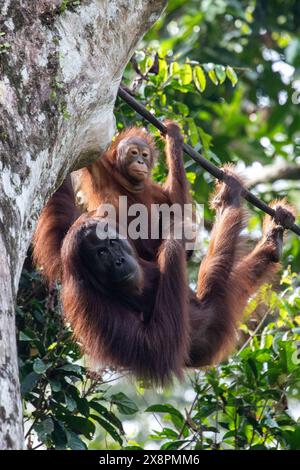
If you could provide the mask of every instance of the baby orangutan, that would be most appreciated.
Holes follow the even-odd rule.
[[[166,120],[165,151],[168,174],[166,180],[163,184],[156,183],[150,178],[157,151],[152,137],[148,132],[136,127],[129,128],[121,132],[103,155],[89,166],[76,172],[76,178],[78,182],[77,189],[84,206],[88,211],[95,210],[103,204],[109,204],[114,207],[118,218],[119,210],[120,196],[127,196],[127,213],[133,205],[140,204],[147,209],[148,214],[151,214],[151,208],[155,205],[166,205],[170,207],[176,202],[182,209],[185,204],[191,202],[189,191],[189,185],[186,177],[183,159],[183,138],[179,126],[174,122]],[[162,242],[163,237],[151,238],[153,218],[148,217],[148,236],[144,238],[140,237],[132,241],[139,256],[149,261],[155,261]],[[127,221],[126,230],[132,219],[129,214]]]

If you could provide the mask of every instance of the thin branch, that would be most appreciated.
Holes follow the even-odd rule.
[[[254,176],[248,177],[247,181],[250,188],[262,183],[272,183],[279,180],[300,180],[300,165],[292,164],[285,162],[280,161],[273,164],[262,166],[260,170]],[[245,171],[247,175],[247,167]]]
[[[122,87],[120,87],[118,91],[118,95],[131,107],[137,112],[146,120],[156,127],[162,134],[166,134],[166,128],[162,122],[161,122],[139,102]],[[219,180],[224,180],[224,172],[208,160],[203,157],[200,153],[196,151],[190,145],[183,143],[183,151],[190,156],[194,161]],[[273,217],[275,216],[275,211],[265,203],[258,198],[252,193],[246,189],[244,189],[242,196],[250,203],[266,213]],[[300,235],[300,228],[295,224],[289,229],[298,235]]]
[[[251,341],[256,335],[260,329],[263,325],[265,320],[270,313],[271,313],[271,309],[268,309],[255,329],[252,333],[249,333],[249,337],[236,354],[237,357],[248,345]]]

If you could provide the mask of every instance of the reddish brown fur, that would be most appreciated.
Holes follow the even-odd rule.
[[[144,305],[149,304],[148,298],[155,298],[154,306],[149,322],[145,323],[139,315],[123,306],[119,302],[108,297],[93,289],[87,280],[78,259],[78,248],[84,223],[73,225],[64,241],[62,250],[63,272],[63,280],[62,301],[66,319],[71,323],[75,337],[80,340],[85,350],[94,363],[102,363],[129,369],[138,377],[159,384],[168,383],[173,373],[181,378],[183,367],[188,355],[189,339],[189,324],[187,306],[187,291],[184,250],[177,241],[169,240],[162,245],[157,263],[144,262],[140,260],[146,282],[142,303]]]
[[[191,366],[203,366],[218,361],[228,354],[234,345],[236,324],[241,319],[243,311],[250,296],[265,282],[270,280],[280,267],[278,249],[281,244],[282,227],[267,215],[265,219],[262,238],[252,252],[246,255],[245,238],[241,236],[241,230],[245,227],[247,218],[245,210],[241,207],[240,198],[242,191],[242,181],[235,175],[230,167],[226,167],[228,186],[218,182],[213,204],[217,211],[216,221],[212,233],[207,256],[201,264],[198,276],[197,297],[199,303],[196,307],[192,301],[191,316],[191,331],[195,332],[192,338],[191,359]],[[283,200],[277,202],[282,212],[281,219],[289,219],[291,224],[294,219],[292,208]],[[199,307],[202,311],[200,316]],[[232,178],[238,183],[236,185]]]
[[[151,151],[152,159],[153,163],[156,156],[156,149],[153,139],[150,134],[139,128],[132,127],[118,134],[118,135],[112,143],[107,151],[97,160],[87,167],[76,172],[80,180],[80,192],[83,197],[84,203],[84,208],[90,211],[95,210],[103,203],[110,203],[117,207],[118,205],[118,197],[121,195],[129,196],[129,203],[134,203],[135,199],[148,201],[151,197],[151,188],[147,183],[144,190],[140,190],[136,191],[134,187],[120,175],[116,167],[116,151],[119,144],[123,139],[138,136],[146,141]],[[160,187],[153,184],[154,194],[160,191]],[[130,197],[133,192],[133,198]],[[163,202],[166,200],[163,197]]]
[[[33,256],[34,262],[42,268],[44,276],[50,284],[57,280],[61,279],[61,267],[60,250],[63,239],[72,224],[80,214],[75,205],[75,200],[70,179],[69,177],[59,190],[52,197],[41,213],[33,239]]]
[[[119,196],[127,196],[128,208],[133,204],[139,203],[145,205],[150,210],[151,204],[166,204],[170,206],[174,203],[184,204],[191,201],[189,193],[189,185],[185,173],[183,162],[182,137],[178,126],[169,120],[165,124],[168,130],[166,137],[166,158],[169,171],[165,184],[161,185],[155,183],[149,178],[142,188],[137,188],[121,175],[117,167],[117,147],[123,139],[133,137],[140,137],[146,141],[150,149],[153,163],[155,159],[156,151],[153,139],[150,134],[136,127],[129,128],[118,135],[110,147],[100,158],[88,167],[81,170],[77,173],[80,181],[80,194],[84,201],[85,208],[89,211],[96,210],[101,204],[110,203],[118,210]],[[148,260],[155,260],[162,240],[145,240],[139,239],[134,241],[135,247],[139,255]],[[149,233],[151,228],[149,218]]]
[[[115,152],[120,142],[126,138],[135,137],[139,137],[146,141],[151,151],[153,159],[155,159],[157,152],[153,138],[149,133],[142,129],[134,126],[133,126],[123,131],[118,134],[110,146],[108,153],[111,161],[115,161]]]
[[[200,267],[196,294],[187,287],[186,262],[183,249],[179,242],[172,240],[162,241],[156,261],[147,261],[137,258],[144,273],[143,306],[152,305],[148,323],[144,321],[143,317],[110,297],[108,293],[99,293],[89,281],[92,272],[87,273],[80,260],[80,240],[85,226],[97,219],[96,212],[83,215],[73,224],[63,240],[67,227],[71,225],[76,213],[72,196],[61,188],[47,205],[43,216],[46,227],[44,231],[41,224],[36,240],[35,252],[38,263],[44,265],[45,272],[51,280],[62,261],[63,279],[62,300],[66,318],[72,325],[74,333],[94,362],[104,362],[114,366],[128,368],[136,375],[155,383],[166,383],[173,373],[181,377],[184,365],[192,367],[206,366],[219,360],[230,351],[234,343],[236,323],[240,320],[248,298],[278,269],[282,234],[283,219],[293,220],[290,207],[284,201],[277,203],[281,208],[275,221],[270,219],[265,222],[262,239],[251,253],[244,255],[241,247],[244,242],[241,232],[246,222],[246,214],[241,204],[242,182],[228,167],[226,181],[231,185],[219,184],[212,203],[217,212],[208,253]],[[171,197],[184,199],[186,195],[185,183],[180,182],[178,168],[172,168],[171,157],[178,147],[168,151],[170,176],[163,190]],[[114,182],[109,183],[110,174],[95,172],[105,178],[98,183],[119,184]],[[59,220],[55,218],[55,206],[60,212]],[[104,198],[103,193],[95,192],[97,197]],[[132,195],[132,200],[137,201],[137,195]],[[44,256],[43,249],[47,250],[48,256]],[[64,199],[67,193],[70,201]],[[59,250],[63,241],[61,256]],[[128,291],[128,298],[134,294]],[[148,312],[140,312],[146,316]]]

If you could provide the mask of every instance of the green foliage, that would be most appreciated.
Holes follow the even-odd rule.
[[[83,450],[92,442],[94,449],[97,438],[102,442],[103,435],[109,436],[110,448],[143,448],[143,441],[154,442],[162,449],[300,449],[300,436],[297,421],[300,417],[299,405],[300,393],[300,319],[299,280],[297,275],[286,269],[282,278],[282,291],[277,293],[265,286],[249,304],[245,312],[245,322],[241,327],[242,337],[238,352],[231,357],[228,362],[204,372],[198,372],[190,377],[195,394],[193,401],[182,410],[178,409],[178,401],[155,403],[156,396],[152,396],[152,404],[145,409],[145,413],[137,415],[140,407],[125,392],[109,393],[104,371],[100,374],[90,372],[83,366],[79,347],[72,340],[70,330],[62,324],[56,290],[47,293],[37,274],[24,271],[19,296],[17,322],[21,384],[24,403],[26,438],[29,448],[37,448],[43,445],[49,449],[64,449]],[[122,422],[123,417],[143,422],[148,414],[161,416],[161,429],[140,437],[139,442],[127,441]]]
[[[48,293],[37,274],[23,270],[18,300],[17,317],[19,360],[21,388],[24,403],[25,429],[28,447],[33,448],[43,445],[49,449],[68,449],[79,450],[86,449],[88,442],[94,440],[97,433],[109,435],[113,441],[122,446],[124,438],[124,430],[116,412],[134,415],[139,409],[123,392],[108,396],[105,387],[105,370],[98,374],[88,371],[82,364],[82,357],[78,345],[72,341],[71,330],[62,324],[61,314],[57,300],[57,288]]]
[[[145,411],[161,413],[169,426],[151,436],[155,441],[160,441],[160,449],[300,449],[300,428],[296,421],[300,418],[299,400],[300,396],[300,330],[299,299],[295,297],[295,288],[299,289],[299,282],[295,275],[285,273],[284,277],[285,289],[282,294],[277,294],[264,287],[255,300],[256,305],[254,316],[259,322],[254,334],[250,331],[248,321],[243,327],[249,336],[240,349],[227,363],[206,372],[201,372],[193,378],[193,385],[196,395],[192,404],[185,412],[185,416],[172,405],[152,405]],[[264,304],[264,313],[261,318],[257,318],[259,304],[262,300]]]

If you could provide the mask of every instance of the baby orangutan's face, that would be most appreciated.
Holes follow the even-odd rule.
[[[118,146],[117,151],[117,163],[123,176],[133,183],[137,183],[138,184],[145,181],[150,175],[153,163],[153,158],[148,143],[143,139],[139,137],[133,137],[122,140]]]

